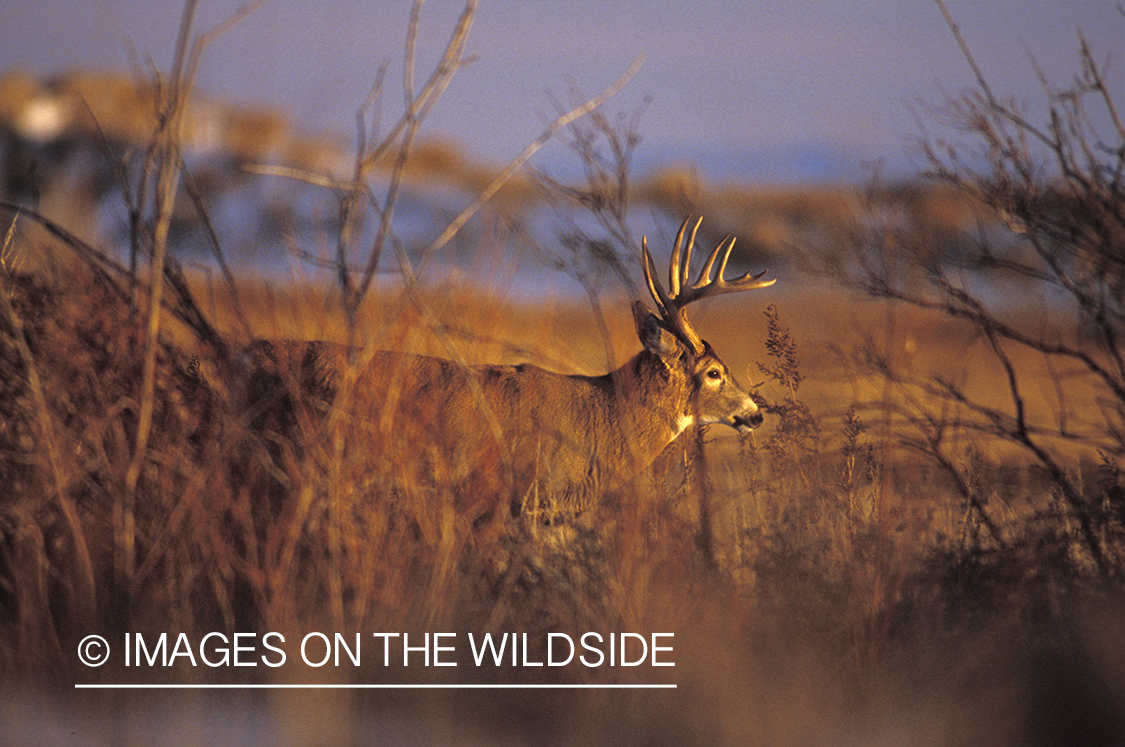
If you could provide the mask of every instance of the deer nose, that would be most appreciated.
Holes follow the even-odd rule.
[[[734,418],[734,427],[740,431],[746,431],[758,428],[763,423],[763,416],[760,410],[745,416],[739,415]]]

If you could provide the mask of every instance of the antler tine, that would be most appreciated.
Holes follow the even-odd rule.
[[[647,237],[642,237],[643,269],[649,290],[665,322],[684,343],[699,354],[706,350],[706,345],[694,330],[686,316],[686,306],[696,300],[719,294],[772,286],[777,280],[762,280],[764,271],[755,275],[749,272],[728,282],[724,277],[729,258],[735,242],[733,237],[726,238],[710,253],[697,279],[689,285],[691,255],[702,218],[697,219],[688,234],[689,218],[684,220],[678,231],[669,264],[670,293],[666,292],[658,279],[654,261],[647,245]],[[719,263],[716,273],[715,262]]]
[[[718,278],[720,281],[723,277],[730,253],[733,248],[734,241],[733,237],[728,236],[711,252],[699,276],[696,281],[692,286],[693,290],[701,288],[711,282],[713,266],[720,252],[726,246],[718,272]]]
[[[680,307],[698,299],[725,293],[769,287],[775,283],[776,279],[761,281],[767,270],[756,274],[748,272],[737,278],[727,281],[724,276],[731,252],[735,243],[735,237],[726,237],[710,254],[697,280],[687,289],[675,299]],[[714,264],[722,253],[717,273],[713,274]]]
[[[674,310],[672,301],[662,287],[655,269],[655,264],[647,245],[647,236],[642,236],[643,268],[646,281],[651,294],[653,298],[661,308],[662,315],[667,316],[671,315]]]
[[[687,278],[690,268],[690,262],[692,250],[697,232],[702,220],[700,216],[693,228],[682,257],[681,253],[685,232],[690,221],[690,216],[682,222],[675,239],[669,265],[669,271],[670,291],[672,299],[676,299],[680,294],[682,288],[686,285]]]

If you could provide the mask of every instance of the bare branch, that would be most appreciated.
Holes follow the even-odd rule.
[[[550,140],[557,131],[598,108],[622,89],[639,70],[644,61],[644,56],[638,56],[626,71],[609,87],[599,95],[561,115],[548,125],[546,129],[500,172],[469,206],[464,209],[447,227],[440,236],[424,250],[419,267],[423,269],[431,257],[447,245],[468,220],[480,210],[528,160]]]
[[[371,153],[361,159],[357,173],[362,174],[396,141],[398,149],[389,184],[381,210],[380,221],[365,268],[354,291],[344,288],[346,309],[351,325],[354,321],[354,315],[366,294],[377,270],[383,251],[392,229],[392,221],[406,166],[417,133],[426,115],[448,86],[457,70],[465,63],[461,56],[475,13],[478,0],[468,0],[440,60],[421,92],[415,97],[413,93],[413,76],[415,49],[414,40],[420,20],[421,1],[416,3],[412,11],[404,64],[408,72],[404,82],[404,95],[410,103],[398,124]],[[393,244],[402,274],[409,282],[413,282],[414,272],[406,255],[397,244]]]

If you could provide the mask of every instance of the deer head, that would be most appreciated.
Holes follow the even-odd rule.
[[[660,358],[670,371],[677,370],[687,387],[688,410],[681,416],[680,431],[692,423],[706,424],[723,423],[745,433],[762,423],[761,412],[749,395],[739,386],[725,364],[693,328],[686,315],[686,305],[704,298],[721,294],[768,287],[776,280],[762,280],[765,271],[756,275],[748,273],[736,279],[726,280],[724,274],[734,242],[733,236],[725,239],[711,252],[695,282],[689,284],[688,278],[694,242],[702,219],[698,219],[688,232],[690,217],[682,223],[677,234],[669,265],[669,291],[665,290],[655,273],[655,264],[647,245],[647,237],[642,239],[643,268],[647,284],[660,316],[653,315],[639,302],[633,306],[638,335],[646,349]]]

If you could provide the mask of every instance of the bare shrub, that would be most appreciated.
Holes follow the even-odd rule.
[[[840,240],[854,252],[831,260],[830,272],[871,295],[964,322],[978,338],[982,364],[992,367],[1000,384],[983,391],[968,381],[955,361],[936,375],[916,370],[892,351],[873,344],[858,352],[857,361],[883,378],[898,396],[882,404],[903,425],[901,443],[932,458],[949,475],[973,519],[1000,545],[1012,539],[987,503],[988,490],[972,477],[974,459],[993,460],[972,449],[978,437],[1016,446],[1041,479],[1035,511],[1061,510],[1075,525],[1073,548],[1104,578],[1120,578],[1125,571],[1125,529],[1105,511],[1110,494],[1082,477],[1104,459],[1125,453],[1125,210],[1125,132],[1103,70],[1080,37],[1082,69],[1070,85],[1059,87],[1044,79],[1044,122],[1034,121],[1017,101],[999,98],[981,72],[946,7],[938,2],[976,78],[976,89],[926,108],[933,120],[955,133],[948,138],[926,133],[919,143],[931,177],[964,193],[979,207],[975,235],[954,236],[923,221],[905,222],[873,203],[867,219]],[[1118,484],[1120,473],[1102,485]]]

